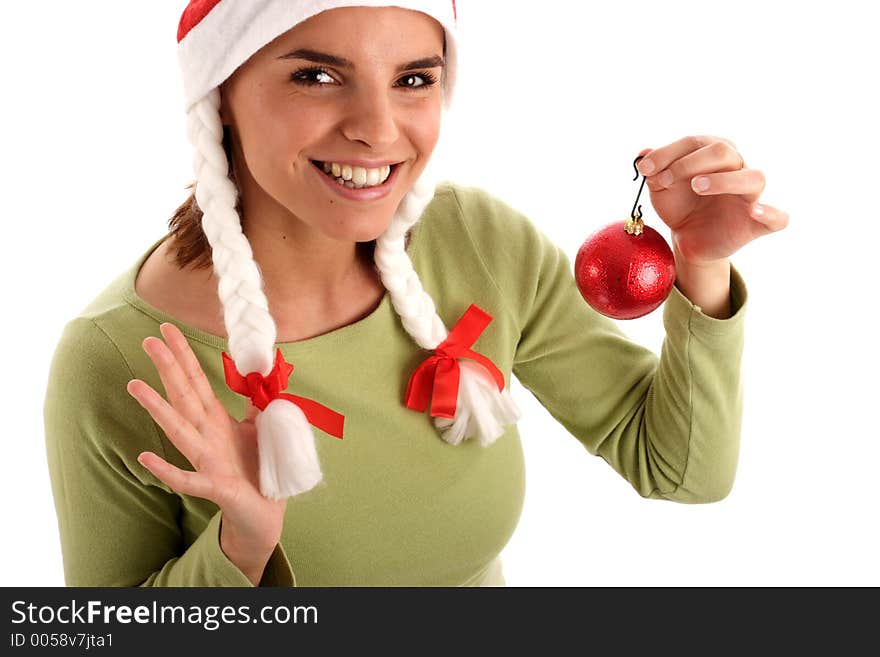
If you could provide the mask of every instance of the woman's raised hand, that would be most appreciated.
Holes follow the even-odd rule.
[[[144,339],[142,346],[155,365],[168,397],[168,401],[146,383],[138,379],[129,380],[127,391],[146,409],[172,442],[193,466],[195,471],[182,470],[152,452],[141,452],[138,461],[176,493],[209,499],[222,510],[221,546],[228,557],[245,573],[261,573],[281,535],[287,500],[271,500],[260,493],[257,433],[254,420],[258,412],[249,399],[246,417],[240,423],[230,415],[218,399],[185,337],[175,325],[165,322],[159,328],[167,344],[153,335]]]
[[[697,135],[683,138],[656,150],[645,149],[639,155],[646,155],[636,166],[645,177],[652,205],[660,218],[670,229],[677,265],[682,260],[702,266],[723,260],[754,239],[784,229],[790,220],[787,213],[769,205],[756,203],[765,188],[765,177],[762,171],[747,168],[743,157],[729,139],[709,135]]]

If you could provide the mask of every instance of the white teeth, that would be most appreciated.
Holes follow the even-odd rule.
[[[342,164],[325,162],[321,164],[324,172],[337,179],[337,182],[351,188],[359,188],[379,185],[385,182],[390,175],[391,169],[391,165],[386,165],[378,168],[368,169],[367,168]]]

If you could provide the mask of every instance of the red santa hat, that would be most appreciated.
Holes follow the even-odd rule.
[[[445,34],[445,69],[444,108],[450,108],[459,52],[454,32],[457,18],[454,0],[404,0],[390,4],[381,0],[192,0],[183,12],[178,31],[179,57],[184,85],[188,136],[194,148],[195,198],[203,214],[202,228],[210,245],[228,339],[229,354],[221,354],[228,387],[250,398],[260,412],[256,418],[260,464],[260,488],[265,497],[280,499],[308,491],[323,479],[311,426],[342,439],[344,416],[317,401],[284,392],[294,368],[275,346],[276,328],[263,289],[263,282],[236,210],[238,191],[229,176],[229,165],[223,145],[219,86],[255,52],[297,24],[325,10],[347,6],[395,6],[425,13],[442,24]],[[486,357],[470,348],[493,317],[472,303],[452,329],[448,331],[414,269],[405,248],[405,237],[434,196],[435,183],[430,164],[403,198],[386,231],[376,239],[374,262],[404,328],[420,348],[433,352],[411,375],[402,406],[422,413],[430,405],[430,416],[444,441],[457,446],[464,438],[475,438],[483,448],[492,444],[520,415],[499,369]]]

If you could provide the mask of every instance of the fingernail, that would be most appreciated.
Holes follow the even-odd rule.
[[[764,207],[759,204],[755,204],[752,210],[752,216],[757,217],[763,217],[765,213]]]
[[[710,186],[710,182],[708,178],[704,176],[694,178],[692,186],[694,190],[698,192],[704,191],[708,190]]]
[[[658,181],[662,186],[667,187],[671,186],[673,182],[673,174],[668,170],[659,175]]]
[[[649,159],[641,159],[638,164],[638,168],[641,173],[645,175],[650,175],[655,171],[655,166],[653,162]]]

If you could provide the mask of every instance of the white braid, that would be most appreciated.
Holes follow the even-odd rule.
[[[257,371],[266,376],[273,367],[277,330],[264,293],[262,275],[243,230],[236,206],[239,191],[229,177],[229,163],[224,149],[219,89],[215,88],[188,110],[187,132],[194,149],[194,168],[196,175],[196,200],[203,214],[202,228],[210,244],[228,338],[229,354],[241,374]],[[405,249],[405,234],[419,219],[434,196],[436,182],[428,167],[400,204],[388,228],[377,240],[374,258],[382,280],[405,329],[422,349],[433,350],[449,336],[430,296],[426,293]],[[261,491],[264,496],[277,499],[293,496],[311,489],[323,479],[311,426],[301,409],[287,399],[273,400],[257,417]],[[488,446],[504,432],[504,427],[517,421],[521,415],[509,392],[509,385],[500,394],[490,373],[476,361],[461,359],[459,389],[455,419],[433,418],[444,439],[453,445],[468,437],[476,437],[482,446]]]
[[[429,164],[411,190],[403,199],[389,227],[377,240],[374,259],[382,281],[389,293],[392,303],[405,329],[419,346],[427,350],[433,350],[450,335],[437,311],[433,300],[424,289],[405,248],[404,235],[417,222],[434,196],[436,181]],[[467,437],[476,437],[482,446],[488,446],[504,433],[504,427],[517,421],[522,416],[510,394],[508,385],[500,393],[491,375],[483,365],[468,359],[459,359],[460,379],[455,418],[432,418],[444,439],[451,444],[457,444]]]
[[[214,270],[219,278],[218,294],[222,304],[230,355],[242,376],[254,371],[268,376],[274,364],[276,325],[269,311],[261,274],[248,241],[241,228],[241,221],[236,206],[238,190],[229,177],[229,165],[223,145],[223,129],[219,111],[220,103],[219,89],[215,88],[188,110],[187,131],[194,148],[194,168],[196,175],[196,199],[203,214],[202,228],[211,246]],[[320,482],[322,477],[311,426],[300,407],[286,399],[275,399],[256,418],[260,464],[260,485],[263,496],[278,499],[293,496],[310,489]]]
[[[267,376],[273,365],[276,328],[268,309],[268,301],[262,289],[262,277],[248,241],[242,232],[240,218],[236,208],[238,190],[228,175],[229,165],[223,145],[223,128],[219,114],[220,94],[215,88],[191,109],[188,115],[188,135],[195,148],[194,165],[196,176],[196,200],[203,213],[202,228],[212,248],[214,269],[219,279],[218,292],[222,303],[230,353],[240,372],[258,371]]]

